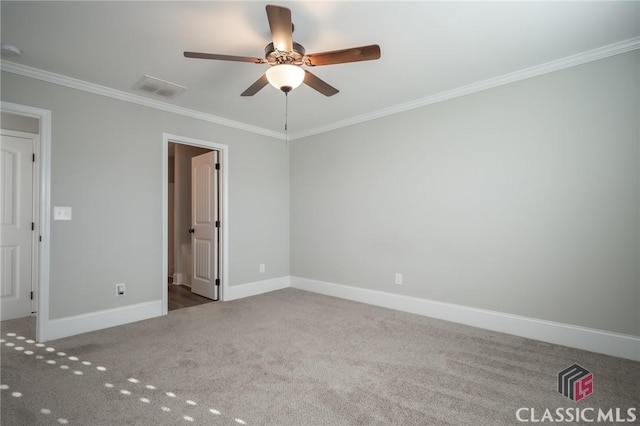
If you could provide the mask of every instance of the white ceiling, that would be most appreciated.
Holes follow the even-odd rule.
[[[441,93],[640,36],[640,2],[486,2],[362,1],[320,2],[272,2],[290,8],[295,28],[294,39],[312,53],[378,43],[381,48],[381,60],[316,67],[309,70],[341,91],[334,97],[326,97],[304,85],[289,94],[289,132],[294,135],[308,133],[362,116],[373,116],[387,110],[412,104]],[[253,97],[241,97],[240,93],[261,76],[268,65],[183,58],[184,50],[257,57],[263,57],[265,45],[271,41],[264,2],[259,1],[29,2],[1,1],[1,40],[21,48],[23,55],[16,58],[2,58],[12,62],[142,96],[154,97],[131,88],[145,74],[188,87],[187,91],[172,99],[154,98],[178,106],[278,133],[284,132],[285,95],[268,85]]]

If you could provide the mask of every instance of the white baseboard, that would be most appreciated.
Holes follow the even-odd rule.
[[[290,286],[290,277],[288,276],[271,279],[233,286],[228,286],[222,296],[223,301],[228,301],[258,295],[264,293],[286,288]]]
[[[640,361],[640,337],[577,326],[459,305],[372,290],[296,277],[290,277],[290,287],[401,311],[440,319],[513,335],[633,360]]]
[[[303,278],[287,276],[228,287],[222,299],[228,301],[261,294],[290,287],[377,306],[458,323],[513,335],[633,360],[640,361],[640,337],[543,320],[442,302]],[[147,319],[162,315],[163,308],[162,300],[149,302],[47,321],[42,341],[52,340]]]
[[[157,301],[149,302],[75,316],[51,320],[47,322],[41,341],[48,341],[88,332],[152,318],[163,314],[163,304],[161,299]],[[234,286],[229,286],[223,296],[223,301],[228,301],[256,295],[289,287],[289,276],[277,278]]]
[[[163,314],[163,304],[161,299],[156,301],[143,303],[118,308],[99,311],[86,314],[50,320],[46,326],[46,335],[41,337],[42,342],[112,327],[160,316]]]

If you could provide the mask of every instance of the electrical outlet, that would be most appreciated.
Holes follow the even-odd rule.
[[[398,285],[402,285],[403,283],[403,275],[400,273],[396,273],[395,276],[395,284]]]
[[[120,284],[116,284],[116,295],[117,297],[121,297],[125,295],[125,284],[123,283],[118,283]]]
[[[265,264],[260,264],[259,267],[259,271],[260,273],[264,273],[265,271]]]

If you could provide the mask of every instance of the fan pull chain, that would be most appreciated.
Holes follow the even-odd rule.
[[[287,148],[288,146],[289,139],[288,128],[288,94],[289,93],[285,92],[285,123],[284,127],[285,133],[285,141]]]

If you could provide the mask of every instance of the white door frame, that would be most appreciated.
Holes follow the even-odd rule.
[[[37,301],[36,324],[36,341],[41,342],[48,341],[49,309],[49,282],[50,260],[50,208],[51,144],[51,111],[29,106],[0,101],[0,110],[20,115],[33,117],[39,119],[40,156],[39,160],[38,181],[33,184],[38,185],[39,201],[39,211],[36,219],[39,223],[39,235],[42,239],[36,246],[36,252],[37,260],[36,264],[37,272],[36,295]]]
[[[201,147],[218,151],[221,165],[220,184],[220,219],[221,223],[220,232],[222,233],[220,253],[221,258],[220,273],[221,284],[219,297],[221,301],[225,300],[229,278],[228,269],[228,175],[229,164],[228,159],[228,146],[214,142],[201,140],[183,136],[163,133],[162,152],[162,248],[163,252],[161,276],[163,315],[168,313],[168,288],[166,280],[168,273],[168,146],[170,142],[180,144]]]

